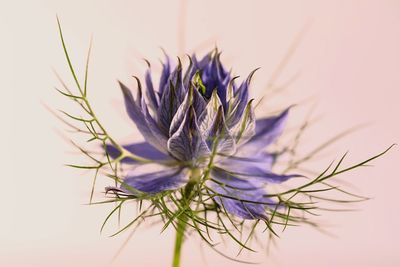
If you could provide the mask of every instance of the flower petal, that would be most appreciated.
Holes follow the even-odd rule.
[[[189,62],[190,63],[186,71],[183,79],[184,85],[185,87],[189,88],[192,80],[194,76],[198,70],[198,68],[196,65],[196,59],[192,57],[188,56]]]
[[[146,142],[142,142],[140,143],[136,143],[125,145],[123,145],[123,149],[124,148],[133,154],[147,159],[154,160],[167,160],[172,159],[170,156],[158,150],[148,143]],[[116,158],[121,155],[121,152],[114,146],[110,144],[106,145],[106,150],[110,157],[112,158]],[[125,158],[121,160],[124,163],[128,163],[133,164],[138,162],[130,158]]]
[[[229,127],[232,127],[237,124],[240,120],[243,114],[243,112],[248,102],[248,88],[247,83],[242,83],[242,85],[238,88],[238,92],[236,96],[231,100],[230,107],[231,110],[229,116],[228,123]]]
[[[219,108],[222,104],[218,96],[217,91],[218,90],[214,90],[211,96],[211,97],[202,113],[200,114],[199,119],[198,119],[201,132],[204,133],[208,131],[211,127],[214,121],[214,119],[217,114]]]
[[[216,193],[221,195],[213,197],[213,198],[217,203],[219,205],[229,213],[244,219],[266,219],[266,205],[274,205],[275,203],[271,200],[265,197],[266,193],[265,189],[257,183],[235,177],[224,172],[213,171],[211,176],[215,179],[210,186]]]
[[[170,75],[171,71],[170,60],[168,56],[166,55],[165,63],[162,64],[163,69],[162,70],[159,83],[159,93],[160,99],[164,92],[164,88],[168,85],[168,79]]]
[[[230,101],[230,113],[227,121],[228,125],[230,128],[237,124],[241,119],[244,111],[248,102],[249,95],[248,91],[249,85],[250,87],[251,80],[254,74],[258,69],[254,69],[248,76],[246,80],[240,86],[237,90],[236,90],[234,98]]]
[[[158,109],[159,103],[158,95],[156,95],[153,84],[151,76],[150,68],[146,72],[145,76],[146,88],[147,89],[146,92],[147,97],[149,100],[150,107],[155,111]]]
[[[197,124],[197,116],[192,105],[188,110],[180,126],[168,141],[168,149],[171,154],[179,160],[190,162],[195,160],[199,161],[209,155],[210,152],[208,148],[206,143],[201,136],[199,128]]]
[[[143,105],[142,100],[144,99],[138,99],[135,101],[130,90],[123,83],[119,82],[121,88],[124,96],[125,104],[126,109],[129,116],[135,124],[138,129],[148,143],[162,151],[166,151],[166,146],[162,143],[166,143],[165,137],[161,139],[156,137],[153,132],[150,128],[148,124],[148,119],[142,108]],[[141,93],[139,93],[139,97],[141,97]],[[146,105],[143,106],[146,107]]]
[[[282,134],[284,127],[286,121],[288,116],[289,108],[277,116],[261,119],[256,121],[255,130],[255,134],[250,139],[247,143],[242,146],[242,150],[245,150],[248,155],[260,152],[273,142]]]
[[[154,120],[149,111],[146,104],[145,103],[143,99],[142,108],[143,112],[149,129],[150,129],[154,137],[158,142],[159,146],[157,148],[162,151],[166,153],[168,153],[167,146],[167,142],[168,138],[167,137],[162,131],[155,120]]]
[[[255,180],[262,183],[281,183],[286,181],[291,178],[298,177],[301,175],[293,174],[284,175],[276,174],[271,171],[275,156],[266,152],[261,152],[260,154],[254,155],[250,158],[230,157],[225,158],[216,164],[217,168],[219,168],[227,172],[232,175],[245,179],[250,179]]]
[[[225,71],[220,61],[220,53],[217,52],[219,51],[215,51],[206,55],[203,59],[198,62],[194,56],[193,60],[196,67],[197,66],[200,71],[201,69],[201,79],[206,88],[205,97],[210,98],[213,92],[215,88],[223,106],[225,111],[227,110],[226,95],[227,87],[229,83],[230,79],[229,72]]]
[[[244,144],[249,140],[255,135],[255,127],[256,129],[255,118],[254,109],[252,105],[252,100],[247,104],[246,108],[241,116],[241,120],[240,121],[233,129],[235,139],[238,146],[240,146]]]
[[[281,183],[286,181],[291,178],[300,177],[300,175],[294,174],[282,175],[273,173],[271,170],[274,159],[274,156],[264,152],[260,154],[251,158],[239,158],[229,157],[218,163],[217,162],[217,167],[222,169],[231,174],[245,179],[252,179],[264,183]]]
[[[161,97],[160,104],[157,112],[158,124],[165,135],[168,136],[171,122],[177,111],[182,102],[183,102],[186,91],[183,84],[182,77],[182,69],[180,64],[169,77],[168,83],[165,87]]]
[[[235,155],[228,157],[218,158],[221,159],[215,163],[222,168],[227,168],[233,171],[241,172],[242,166],[249,165],[256,166],[259,168],[267,170],[271,170],[274,162],[275,162],[276,155],[269,153],[264,151],[258,154],[254,155],[250,157],[241,157],[240,149]]]
[[[181,105],[179,107],[172,120],[169,131],[169,135],[172,136],[177,130],[182,123],[187,112],[190,106],[193,106],[195,112],[197,117],[205,110],[207,104],[203,98],[196,89],[192,86],[191,86],[186,94],[185,98]]]
[[[127,191],[131,191],[130,187],[137,190],[148,193],[153,194],[165,191],[178,189],[186,184],[188,180],[188,177],[184,170],[176,168],[169,168],[161,171],[144,174],[140,175],[136,175],[132,173],[128,174],[123,183],[121,187]]]
[[[229,155],[233,154],[236,150],[236,144],[234,139],[231,135],[226,125],[224,115],[223,107],[220,106],[217,112],[209,129],[206,130],[206,132],[202,133],[205,140],[210,150],[214,149],[217,153],[225,155]],[[215,144],[217,146],[214,148]]]

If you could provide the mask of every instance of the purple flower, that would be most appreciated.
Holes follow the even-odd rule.
[[[184,71],[180,60],[173,70],[168,56],[163,66],[158,88],[156,90],[149,68],[145,76],[145,90],[137,79],[138,85],[137,96],[133,97],[132,93],[124,84],[120,83],[124,97],[127,113],[143,136],[146,142],[125,145],[125,149],[133,154],[152,161],[160,166],[157,171],[140,173],[143,164],[130,158],[123,158],[122,163],[135,165],[126,175],[120,188],[108,188],[108,190],[122,191],[126,194],[135,194],[130,188],[149,194],[156,194],[166,191],[179,189],[190,183],[204,183],[210,191],[215,202],[227,212],[244,219],[264,219],[266,215],[266,205],[274,205],[273,201],[266,197],[265,185],[269,183],[279,183],[285,181],[295,175],[279,175],[271,172],[275,156],[266,152],[266,148],[281,134],[288,115],[288,109],[276,116],[255,120],[254,108],[249,97],[248,89],[254,71],[237,87],[235,80],[220,62],[220,54],[215,50],[199,60],[194,55],[190,59],[190,65]],[[108,144],[107,153],[115,159],[122,153],[114,146]]]

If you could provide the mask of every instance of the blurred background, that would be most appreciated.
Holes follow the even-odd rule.
[[[137,131],[125,115],[116,78],[132,84],[131,74],[142,76],[146,65],[142,58],[150,59],[156,73],[162,47],[171,55],[196,52],[203,54],[217,45],[223,52],[223,61],[242,77],[258,66],[262,68],[257,72],[252,88],[254,97],[259,98],[283,87],[278,93],[266,98],[257,111],[258,117],[293,104],[299,104],[289,123],[294,127],[302,122],[310,110],[318,122],[308,129],[299,151],[305,153],[339,132],[360,124],[367,126],[338,142],[309,164],[314,170],[321,171],[332,161],[348,151],[347,165],[366,159],[400,140],[400,0],[332,1],[211,1],[141,1],[125,0],[103,1],[61,1],[57,0],[13,1],[0,0],[0,63],[2,163],[0,205],[0,266],[169,266],[171,262],[174,236],[172,229],[160,235],[161,226],[143,227],[139,229],[121,253],[113,259],[129,233],[109,239],[110,230],[101,236],[98,229],[113,206],[87,206],[93,175],[64,167],[64,163],[78,163],[81,158],[63,138],[64,128],[45,108],[45,104],[55,110],[69,108],[71,104],[52,89],[58,84],[53,68],[72,85],[57,32],[56,13],[60,18],[67,43],[79,76],[83,77],[85,58],[91,35],[93,46],[89,80],[89,97],[98,115],[113,135],[122,142],[139,139]],[[307,226],[287,229],[267,256],[263,251],[253,257],[264,266],[400,266],[400,212],[398,196],[400,179],[397,169],[400,162],[399,148],[395,147],[389,154],[373,163],[374,168],[362,168],[340,178],[350,183],[352,191],[373,198],[355,206],[359,211],[347,213],[328,213],[318,219],[329,225],[329,236]],[[185,243],[182,266],[242,266],[219,256],[194,237]],[[95,194],[97,200],[104,199],[101,187],[109,181],[101,178]]]

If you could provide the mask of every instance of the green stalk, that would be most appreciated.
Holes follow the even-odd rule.
[[[184,239],[184,233],[185,233],[187,218],[188,220],[187,216],[184,215],[179,218],[176,233],[175,246],[174,250],[173,261],[173,267],[180,267],[181,251]]]
[[[176,235],[174,251],[173,258],[173,267],[180,267],[181,252],[184,239],[184,234],[187,226],[188,216],[183,212],[178,218],[176,231]],[[189,206],[192,198],[193,189],[197,183],[199,183],[201,176],[201,172],[198,168],[191,169],[191,176],[189,181],[187,185],[185,186],[182,199],[182,208],[184,209]]]

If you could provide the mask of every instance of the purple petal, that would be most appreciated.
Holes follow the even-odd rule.
[[[232,166],[231,164],[230,168],[223,169],[225,170],[233,175],[244,178],[251,178],[251,179],[266,183],[281,183],[286,181],[291,178],[295,177],[299,177],[299,175],[292,174],[288,175],[281,175],[270,172],[263,169],[258,166],[253,165],[249,165],[240,167]]]
[[[157,148],[162,151],[166,153],[168,153],[167,146],[167,141],[168,139],[166,135],[162,131],[155,120],[154,120],[149,111],[146,104],[145,103],[143,99],[143,111],[148,127],[151,131],[154,137],[158,142],[159,146]]]
[[[238,87],[238,92],[236,97],[233,100],[231,104],[232,112],[229,117],[228,122],[229,127],[232,127],[237,124],[240,120],[243,114],[243,112],[248,102],[248,86],[247,82],[243,82],[239,88]]]
[[[271,170],[272,166],[275,161],[276,156],[273,154],[265,152],[264,151],[258,154],[250,156],[251,157],[241,157],[240,155],[240,151],[234,155],[229,157],[225,157],[221,160],[215,163],[223,168],[232,168],[232,170],[234,170],[238,172],[243,168],[242,166],[248,165],[255,166],[259,168],[267,170]]]
[[[199,120],[198,118],[200,128],[202,133],[206,133],[211,127],[213,123],[219,109],[219,108],[222,104],[219,98],[216,90],[214,90],[205,108],[201,114],[200,113]]]
[[[146,73],[145,77],[146,85],[146,93],[149,100],[150,107],[154,110],[156,111],[158,108],[159,104],[159,100],[157,95],[156,95],[152,81],[150,70],[147,70]]]
[[[210,152],[205,141],[203,139],[200,133],[195,112],[193,107],[191,106],[188,110],[180,126],[177,130],[168,141],[168,149],[171,154],[178,159],[184,161],[191,161],[198,160],[202,158],[207,156]]]
[[[241,119],[240,121],[233,129],[235,139],[238,146],[242,146],[244,144],[254,136],[255,132],[255,119],[254,108],[252,105],[252,99],[247,105],[245,110],[243,114],[241,115]]]
[[[233,154],[236,149],[236,144],[234,139],[231,135],[226,125],[224,115],[223,107],[220,106],[212,122],[210,127],[204,134],[204,138],[206,142],[211,151],[216,143],[216,151],[221,154],[228,155]]]
[[[211,173],[211,177],[216,180],[218,181],[216,182],[222,183],[228,187],[233,189],[245,191],[246,190],[254,190],[263,188],[264,184],[257,183],[257,181],[251,181],[250,179],[246,179],[238,177],[235,176],[223,170],[217,168],[213,168]]]
[[[223,106],[225,111],[227,110],[226,95],[227,87],[229,83],[230,79],[229,72],[225,71],[220,61],[220,54],[212,52],[212,53],[208,54],[202,59],[198,62],[195,56],[193,59],[194,64],[197,68],[201,70],[201,78],[206,88],[206,92],[205,97],[210,98],[213,91],[216,89],[219,97]]]
[[[122,188],[129,191],[130,187],[143,192],[154,194],[165,191],[178,189],[186,184],[188,180],[186,173],[181,169],[174,168],[171,168],[160,171],[140,175],[130,174],[125,178],[123,183]]]
[[[169,131],[169,135],[171,136],[175,133],[182,123],[187,112],[190,106],[193,106],[196,116],[198,116],[204,111],[206,107],[206,103],[202,96],[199,94],[198,90],[197,90],[192,87],[190,87],[190,88],[186,94],[185,98],[181,105],[179,107],[172,120]]]
[[[200,69],[201,70],[205,69],[207,65],[209,65],[210,62],[212,58],[210,53],[206,54],[200,61],[198,60],[195,54],[192,55],[193,66],[194,65],[196,69]]]
[[[141,143],[136,143],[127,145],[123,145],[124,148],[133,154],[147,159],[154,160],[168,160],[172,158],[170,156],[165,154],[158,150],[148,143],[147,142],[143,142]],[[114,146],[110,144],[106,145],[106,150],[110,157],[115,158],[116,158],[121,155],[120,151]],[[133,164],[138,162],[130,158],[125,158],[121,160],[124,163],[128,163]]]
[[[246,151],[248,154],[252,154],[257,153],[261,151],[276,140],[276,138],[282,134],[284,127],[286,121],[288,116],[289,108],[277,116],[261,119],[256,121],[255,134],[247,143],[243,145],[242,149]]]
[[[119,82],[121,88],[124,96],[125,104],[126,109],[129,116],[135,124],[138,129],[148,143],[149,143],[153,146],[162,151],[166,151],[166,138],[164,135],[163,139],[159,134],[155,135],[151,128],[149,126],[148,122],[152,122],[149,119],[147,107],[143,102],[143,98],[139,99],[135,101],[130,90],[123,84]],[[142,97],[140,93],[138,93],[138,97]]]
[[[215,196],[213,199],[229,213],[244,219],[266,219],[266,205],[274,205],[273,201],[264,196],[266,193],[265,189],[257,184],[257,183],[235,177],[223,172],[213,171],[212,176],[216,181],[210,185],[214,191],[223,196]],[[258,202],[260,203],[251,203],[245,201]]]
[[[263,183],[281,183],[286,181],[291,178],[296,177],[300,177],[300,175],[291,174],[287,175],[281,175],[271,172],[272,164],[274,160],[274,156],[264,152],[251,158],[242,158],[226,157],[223,161],[218,163],[218,168],[220,168],[231,174],[244,179],[251,179]]]
[[[162,64],[163,69],[160,77],[159,86],[159,92],[160,96],[162,96],[164,92],[164,88],[168,85],[168,78],[170,75],[171,70],[170,69],[170,60],[168,56],[166,54],[166,58],[165,63]]]
[[[163,133],[167,136],[169,135],[169,131],[171,122],[183,100],[186,92],[186,90],[183,85],[182,76],[182,69],[179,65],[170,76],[168,83],[164,89],[160,102],[157,113],[158,123]]]
[[[184,86],[188,88],[190,87],[191,81],[193,77],[198,70],[198,68],[196,65],[195,60],[197,59],[190,57],[189,58],[190,64],[187,69],[184,76],[183,83],[184,81]]]
[[[263,183],[281,183],[286,181],[291,178],[295,177],[299,177],[299,175],[292,174],[286,175],[281,175],[271,172],[271,165],[274,160],[273,156],[269,155],[266,152],[256,156],[248,159],[242,158],[239,159],[230,157],[226,158],[222,163],[218,163],[218,167],[225,170],[231,174],[240,177],[247,179],[253,179]]]
[[[256,121],[256,133],[253,139],[263,138],[267,138],[264,135],[273,136],[266,139],[270,140],[268,139],[273,139],[281,133],[283,129],[284,124],[286,121],[288,116],[289,110],[289,108],[285,110],[282,113],[277,116],[260,119]]]

